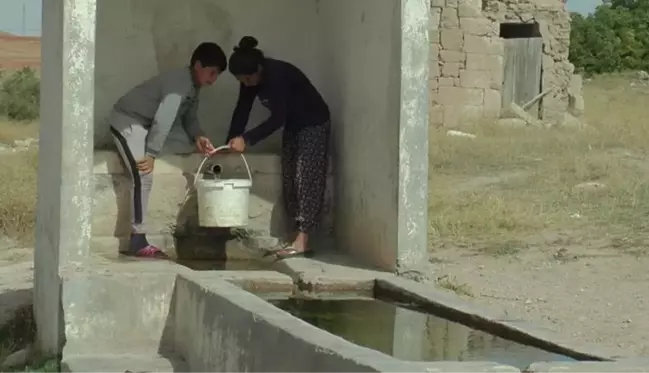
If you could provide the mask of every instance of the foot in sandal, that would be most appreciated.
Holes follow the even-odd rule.
[[[308,241],[308,236],[306,233],[300,232],[293,243],[287,247],[278,251],[274,252],[274,254],[278,260],[282,260],[290,258],[298,257],[302,257],[311,258],[314,254],[313,250],[309,249],[307,245]]]

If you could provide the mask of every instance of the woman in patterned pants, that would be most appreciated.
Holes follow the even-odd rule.
[[[298,256],[311,256],[313,252],[308,245],[309,235],[317,225],[324,199],[328,166],[328,154],[330,127],[330,117],[329,108],[319,93],[302,71],[290,63],[265,57],[262,51],[256,48],[258,44],[255,38],[246,35],[241,41],[230,58],[229,65],[230,72],[240,81],[240,91],[238,101],[233,116],[227,142],[231,149],[240,152],[266,138],[280,128],[284,127],[282,153],[283,192],[285,207],[294,224],[296,236],[291,245],[271,253],[281,259]],[[271,117],[253,129],[246,131],[250,111],[256,96],[271,112]]]

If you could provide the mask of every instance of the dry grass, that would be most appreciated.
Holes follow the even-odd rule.
[[[27,151],[0,154],[2,162],[2,176],[3,184],[0,190],[0,236],[6,236],[20,241],[25,244],[29,244],[33,239],[33,232],[35,221],[35,213],[37,190],[37,173],[38,157],[37,150],[31,149]],[[13,123],[4,121],[0,123],[0,143],[11,143],[15,140],[37,137],[38,125],[34,123]]]
[[[19,123],[0,119],[0,144],[12,144],[14,140],[17,140],[29,138],[38,138],[39,122]]]
[[[567,129],[504,128],[486,124],[462,129],[477,134],[477,139],[450,137],[443,131],[434,130],[431,135],[430,204],[429,211],[432,248],[448,246],[465,246],[499,255],[506,255],[518,252],[547,232],[571,232],[575,237],[606,240],[626,248],[637,248],[645,242],[632,237],[641,237],[649,231],[649,88],[632,87],[624,76],[597,77],[586,85],[584,94],[586,99],[588,128],[583,130]],[[582,183],[598,183],[602,188],[574,188]]]

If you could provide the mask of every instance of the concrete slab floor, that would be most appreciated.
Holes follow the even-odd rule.
[[[332,252],[317,255],[315,259],[299,258],[287,259],[273,263],[270,268],[289,276],[293,279],[302,295],[316,294],[337,293],[346,292],[371,296],[374,288],[375,279],[390,275],[391,273],[377,270],[357,264],[350,257],[340,253]]]

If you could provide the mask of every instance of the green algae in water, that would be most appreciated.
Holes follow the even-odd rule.
[[[534,362],[550,361],[555,362],[575,361],[568,357],[552,353],[497,337],[448,320],[375,299],[332,300],[328,299],[308,300],[294,299],[270,300],[271,304],[321,329],[343,338],[355,344],[373,349],[406,361],[461,361],[470,362],[489,361],[524,369]]]

